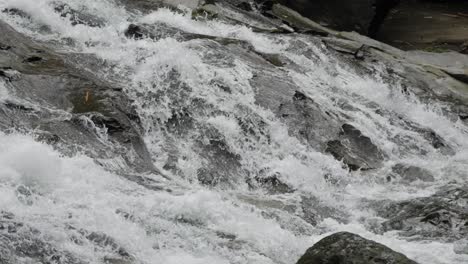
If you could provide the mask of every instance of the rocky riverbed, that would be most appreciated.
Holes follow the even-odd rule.
[[[345,263],[468,263],[468,56],[455,52],[404,51],[355,32],[305,16],[300,1],[264,1],[48,0],[0,0],[0,234],[0,263],[109,263],[113,264],[154,263],[240,263],[280,264]]]

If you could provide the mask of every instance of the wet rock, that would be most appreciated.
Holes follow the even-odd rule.
[[[30,15],[24,11],[20,9],[16,8],[6,8],[8,9],[3,9],[2,12],[11,15],[18,16],[23,18],[27,18],[30,19]]]
[[[243,10],[251,12],[252,10],[253,12],[253,8],[251,3],[247,2],[242,2],[238,4],[235,6]]]
[[[11,46],[5,45],[4,45],[0,43],[0,50],[4,50],[5,51],[11,49]]]
[[[43,58],[42,58],[38,56],[32,56],[27,58],[22,62],[29,63],[33,63],[42,61]]]
[[[103,81],[93,74],[68,63],[80,60],[75,58],[71,59],[64,55],[54,53],[44,46],[23,36],[4,23],[0,23],[0,32],[5,38],[1,41],[6,45],[18,45],[14,48],[0,53],[0,68],[9,68],[1,71],[8,77],[7,89],[24,100],[18,101],[10,100],[0,104],[0,114],[4,113],[5,117],[0,119],[0,127],[33,130],[40,134],[54,134],[62,140],[61,148],[76,149],[75,145],[83,146],[88,152],[91,157],[108,158],[123,157],[131,170],[157,172],[141,137],[141,126],[129,117],[137,115],[132,103],[122,91]],[[102,133],[107,133],[114,144],[106,144],[102,139]],[[62,117],[64,113],[68,113],[67,118]],[[28,102],[27,106],[21,102]]]
[[[380,216],[389,219],[381,224],[385,231],[396,230],[400,231],[400,235],[414,239],[439,239],[447,241],[454,241],[468,236],[468,189],[466,187],[448,187],[444,190],[440,191],[432,196],[408,200],[400,202],[387,202],[386,204],[378,206],[377,211]]]
[[[301,199],[302,218],[308,223],[315,226],[319,223],[324,219],[329,218],[335,219],[343,224],[347,222],[348,215],[338,209],[326,204],[322,201],[315,197],[311,196],[302,196]]]
[[[127,38],[140,39],[142,39],[144,35],[143,36],[142,28],[139,26],[134,24],[130,24],[127,29],[126,29],[124,33]]]
[[[334,32],[325,27],[307,18],[302,16],[294,10],[290,9],[285,6],[278,4],[273,5],[271,10],[272,14],[278,18],[283,20],[290,26],[300,32],[313,34],[315,35],[326,36],[330,34],[335,34]]]
[[[407,164],[403,164],[399,163],[401,164],[397,164],[392,167],[392,175],[389,177],[400,177],[403,181],[410,182],[418,181],[429,182],[433,182],[435,179],[431,172],[425,169],[415,166]]]
[[[463,71],[455,72],[446,71],[447,74],[455,79],[467,84],[468,84],[468,68]]]
[[[197,173],[199,182],[206,185],[214,186],[227,187],[238,182],[243,180],[245,173],[242,169],[241,160],[240,156],[231,152],[229,148],[222,138],[211,138],[206,145],[206,143],[201,143],[201,155],[205,162],[203,168],[199,169]]]
[[[328,141],[326,151],[334,156],[337,160],[341,160],[352,170],[358,170],[360,169],[365,170],[374,169],[380,167],[384,159],[384,155],[378,147],[372,142],[370,138],[362,134],[363,133],[350,124],[344,124],[337,140]]]
[[[163,2],[162,0],[137,0],[139,1],[131,0],[119,0],[116,2],[121,4],[126,8],[133,11],[138,11],[145,14],[150,13],[158,9],[166,6]]]
[[[188,41],[198,39],[203,39],[212,40],[217,42],[223,45],[236,44],[243,43],[241,44],[250,45],[246,42],[241,40],[228,38],[219,37],[201,34],[192,33],[186,32],[176,28],[161,23],[151,25],[147,24],[143,24],[139,25],[131,24],[129,26],[124,33],[127,38],[137,39],[148,38],[152,39],[157,40],[170,36],[178,40],[183,41]]]
[[[280,67],[286,66],[285,65],[285,64],[281,59],[281,57],[277,54],[259,53],[258,51],[258,54],[264,58],[266,60],[275,66]]]
[[[118,132],[122,132],[130,129],[129,127],[125,127],[125,125],[121,123],[117,118],[105,116],[99,113],[94,114],[93,112],[90,117],[90,118],[94,123],[95,124],[99,126],[105,127],[108,133],[111,134]]]
[[[90,14],[89,14],[84,10],[76,10],[70,7],[69,5],[65,4],[61,4],[55,7],[55,11],[59,13],[62,17],[65,17],[69,19],[72,25],[80,25],[78,24],[85,25],[91,27],[102,27],[105,25],[105,21]]]
[[[3,264],[13,264],[22,263],[21,259],[28,259],[35,263],[77,264],[84,264],[85,262],[79,260],[68,252],[61,251],[43,239],[43,234],[37,230],[15,220],[15,216],[13,214],[6,212],[0,212],[0,262]]]
[[[275,194],[290,193],[294,192],[294,189],[292,188],[287,184],[282,181],[279,174],[273,174],[275,175],[267,176],[260,175],[256,177],[255,176],[255,181],[270,194]]]
[[[233,24],[244,25],[256,32],[271,33],[291,33],[295,30],[285,25],[281,20],[274,18],[260,15],[258,12],[245,10],[249,8],[244,1],[234,0],[229,1],[225,0],[217,0],[212,3],[208,2],[198,8],[196,12],[198,18],[206,18],[210,19],[214,18],[225,21],[226,23]]]
[[[385,20],[377,36],[379,40],[405,50],[425,50],[433,52],[445,52],[450,50],[459,51],[463,51],[463,43],[467,41],[468,37],[465,32],[468,21],[468,3],[465,1],[438,1],[418,0],[416,1],[401,1],[401,3]]]
[[[290,101],[280,105],[278,114],[285,122],[288,125],[290,133],[306,140],[312,147],[323,150],[326,148],[326,142],[333,139],[339,132],[339,124],[338,117],[332,113],[323,110],[321,106],[312,99],[301,92],[296,91]]]
[[[125,258],[129,258],[131,257],[127,250],[126,250],[122,247],[111,237],[103,233],[97,232],[88,232],[84,230],[80,230],[79,232],[83,235],[90,241],[96,245],[103,248],[107,248],[110,249],[115,252],[121,257]]]
[[[375,36],[388,13],[391,9],[398,5],[399,0],[366,0],[352,1],[334,0],[312,1],[295,0],[291,1],[275,1],[287,6],[292,9],[297,11],[303,16],[318,22],[322,25],[341,31],[355,31],[365,35]],[[275,7],[273,4],[273,14]]]
[[[319,264],[323,263],[344,264],[356,263],[377,264],[417,264],[417,263],[409,259],[404,255],[376,242],[364,238],[358,235],[346,232],[338,232],[323,239],[307,250],[305,254],[300,258],[297,264]]]
[[[365,52],[366,46],[364,45],[362,46],[354,52],[354,57],[359,60],[364,60],[365,58]]]
[[[9,101],[5,101],[4,105],[8,108],[11,109],[23,111],[28,112],[34,111],[35,109],[31,107],[15,102]]]

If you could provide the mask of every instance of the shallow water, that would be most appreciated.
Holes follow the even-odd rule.
[[[454,244],[431,241],[406,241],[393,231],[380,235],[370,232],[372,225],[382,220],[370,209],[362,209],[363,200],[400,200],[431,195],[441,186],[449,182],[467,183],[468,178],[468,127],[458,121],[451,121],[442,112],[443,105],[436,102],[423,102],[415,96],[399,94],[401,83],[398,79],[389,82],[384,78],[386,66],[376,62],[371,72],[363,73],[347,65],[308,36],[290,36],[255,33],[245,26],[232,25],[219,21],[193,21],[189,13],[177,13],[168,9],[161,9],[144,15],[109,0],[64,0],[71,8],[96,16],[106,24],[101,27],[73,25],[67,17],[62,17],[53,9],[61,0],[0,0],[0,9],[15,8],[25,11],[31,18],[26,18],[0,13],[0,18],[18,30],[64,53],[90,54],[105,61],[108,66],[100,69],[88,69],[110,82],[119,84],[134,103],[145,131],[144,138],[156,167],[170,177],[147,175],[172,192],[150,190],[127,180],[111,169],[120,167],[120,159],[97,162],[83,154],[66,155],[46,144],[35,141],[34,133],[0,133],[0,209],[12,213],[24,223],[42,232],[45,241],[90,263],[102,263],[104,258],[117,254],[113,249],[99,246],[84,240],[77,244],[70,239],[81,228],[106,234],[114,239],[131,254],[135,263],[295,263],[308,247],[330,233],[347,230],[379,242],[421,263],[468,263],[468,255],[455,254]],[[346,120],[371,138],[388,157],[382,169],[368,172],[348,172],[339,161],[289,134],[287,125],[270,110],[257,104],[256,88],[250,80],[259,73],[286,76],[325,110],[346,115]],[[200,39],[182,41],[169,34],[160,40],[126,38],[123,33],[130,23],[164,24],[186,32],[244,40],[260,52],[280,54],[294,62],[296,66],[275,70],[248,60],[234,50],[224,49]],[[207,140],[206,131],[212,131],[224,139],[230,151],[240,157],[241,168],[234,177],[230,173],[227,185],[208,187],[199,183],[197,173],[208,165],[207,158],[193,142]],[[403,116],[414,123],[430,127],[448,143],[456,154],[447,155],[429,145],[419,134],[391,122],[392,117],[376,113],[375,107]],[[391,165],[403,161],[428,169],[437,178],[435,183],[386,183],[385,176]],[[315,227],[301,219],[300,200],[304,194],[311,194],[327,206],[344,213],[343,217],[325,216]],[[282,181],[296,190],[292,193],[272,195],[260,189],[251,190],[246,181],[263,171],[280,174]],[[189,108],[196,125],[179,135],[162,127],[174,113]],[[2,80],[0,84],[0,102],[5,99],[18,100]],[[20,185],[33,190],[31,195],[20,199],[17,192]],[[174,163],[177,173],[164,167],[174,154],[179,157]],[[253,135],[244,131],[238,120],[250,121]],[[390,139],[403,134],[407,144],[399,144]],[[216,82],[230,88],[230,93],[222,92]],[[339,183],[333,184],[323,178],[329,175]],[[408,149],[408,145],[417,145],[420,150]],[[116,212],[130,214],[130,218]]]

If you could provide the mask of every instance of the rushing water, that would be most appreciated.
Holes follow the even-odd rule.
[[[244,26],[227,24],[217,20],[193,21],[190,14],[161,9],[147,14],[140,14],[110,0],[0,0],[0,9],[16,8],[28,13],[29,19],[1,12],[0,18],[22,33],[44,42],[63,53],[91,54],[105,61],[107,66],[95,73],[112,83],[118,83],[133,100],[145,130],[144,138],[155,165],[167,176],[149,175],[163,187],[161,191],[150,190],[117,175],[110,168],[120,167],[118,159],[97,162],[83,154],[67,156],[47,144],[38,142],[28,133],[0,133],[0,209],[14,214],[18,219],[40,231],[45,241],[90,263],[99,263],[116,253],[113,248],[99,247],[90,242],[75,243],[71,240],[79,228],[104,233],[113,238],[132,255],[134,263],[259,263],[295,263],[308,247],[323,237],[337,231],[347,230],[384,244],[421,263],[468,263],[468,255],[455,255],[453,244],[432,241],[405,241],[392,231],[379,235],[371,232],[373,223],[381,221],[372,211],[361,206],[363,200],[399,200],[430,195],[447,182],[467,182],[468,128],[458,121],[450,120],[443,114],[443,104],[422,102],[415,96],[397,93],[401,82],[385,80],[385,66],[375,62],[372,73],[362,73],[343,63],[320,44],[305,36],[272,35],[256,33]],[[269,110],[257,104],[255,89],[250,81],[258,71],[276,75],[229,50],[211,46],[208,41],[198,39],[183,41],[170,34],[158,40],[146,39],[135,40],[126,38],[123,33],[131,23],[164,24],[186,32],[237,39],[251,44],[257,51],[280,54],[294,62],[296,67],[284,68],[281,72],[326,110],[342,114],[382,149],[388,158],[382,169],[371,172],[348,172],[340,162],[288,134],[288,127]],[[199,183],[197,173],[207,165],[205,158],[193,141],[204,137],[209,128],[224,138],[230,151],[241,157],[239,175],[228,179],[226,184],[209,187]],[[417,124],[428,126],[444,138],[454,151],[454,155],[447,155],[431,147],[417,134],[391,122],[390,117],[376,114],[374,106],[399,115]],[[384,179],[389,167],[400,160],[431,170],[437,180],[432,183],[387,183]],[[281,175],[281,180],[294,188],[296,192],[276,195],[249,188],[246,180],[266,170]],[[303,194],[312,194],[320,203],[341,213],[324,216],[315,227],[298,217],[297,207]],[[53,8],[65,1],[71,8],[85,12],[104,22],[101,27],[74,25]],[[186,106],[192,111],[191,116],[197,123],[179,136],[161,127],[173,114]],[[18,198],[17,188],[20,184],[36,190],[28,203]],[[0,100],[18,100],[2,80],[0,84]],[[245,133],[238,120],[251,120],[256,137]],[[407,136],[407,146],[403,146],[391,140],[396,134]],[[164,167],[174,156],[179,157],[172,165],[177,171]],[[217,83],[229,87],[230,93],[222,92]],[[322,175],[330,175],[337,183],[331,184]],[[411,144],[421,146],[417,152],[407,148]],[[130,219],[115,212],[124,212],[131,215]],[[194,105],[203,100],[203,106],[197,109]]]

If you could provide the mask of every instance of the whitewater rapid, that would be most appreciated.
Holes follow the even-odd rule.
[[[420,263],[468,263],[468,255],[455,254],[454,244],[431,241],[405,241],[395,231],[378,235],[370,231],[372,224],[382,220],[370,209],[361,208],[362,200],[400,200],[431,195],[441,186],[451,181],[468,182],[468,128],[458,121],[447,119],[442,110],[444,105],[423,103],[415,96],[406,96],[396,92],[401,84],[397,79],[390,83],[382,77],[385,67],[377,62],[373,74],[363,74],[345,66],[322,46],[302,36],[271,35],[254,32],[246,26],[227,24],[217,20],[193,21],[189,9],[184,14],[164,8],[145,14],[125,9],[123,5],[110,0],[0,0],[0,9],[15,8],[26,11],[30,19],[0,12],[0,18],[22,33],[45,43],[63,53],[90,54],[107,63],[96,75],[119,85],[134,102],[145,132],[144,139],[156,167],[166,175],[144,175],[153,179],[162,187],[160,191],[149,190],[120,176],[111,169],[121,167],[119,159],[97,162],[83,153],[70,156],[38,140],[33,132],[0,132],[0,210],[10,212],[23,222],[42,232],[44,240],[61,249],[72,253],[89,263],[101,263],[104,258],[116,253],[110,248],[98,248],[90,242],[75,244],[69,239],[80,228],[102,232],[112,237],[131,254],[136,263],[198,264],[253,263],[257,264],[294,263],[309,247],[322,238],[337,231],[349,231],[384,244]],[[159,40],[126,38],[124,34],[130,23],[163,24],[188,32],[245,41],[261,52],[280,54],[299,64],[299,69],[285,69],[284,73],[325,109],[347,115],[353,124],[380,146],[389,158],[383,169],[371,172],[350,172],[331,156],[309,147],[288,133],[288,127],[270,111],[256,104],[255,89],[250,81],[254,74],[252,66],[241,58],[213,49],[201,40],[181,41],[170,35]],[[292,193],[272,195],[259,190],[251,190],[245,181],[233,179],[235,188],[208,187],[197,182],[197,171],[205,165],[203,160],[190,141],[178,141],[160,129],[160,124],[170,119],[174,108],[185,103],[182,98],[202,99],[215,110],[209,116],[199,112],[193,116],[197,122],[216,129],[226,140],[230,150],[242,157],[241,165],[248,178],[264,169],[283,175],[281,179],[296,190]],[[374,105],[399,114],[416,123],[428,126],[445,139],[456,154],[447,156],[428,146],[420,136],[405,130],[375,112]],[[344,222],[327,217],[314,226],[300,220],[293,209],[303,193],[312,193],[324,204],[346,213]],[[400,161],[409,162],[432,172],[436,179],[434,183],[386,183],[384,175],[393,164]],[[59,1],[97,17],[104,25],[96,28],[81,24],[75,25],[53,9]],[[256,118],[262,122],[268,135],[256,141],[247,141],[237,120],[239,116]],[[410,144],[420,145],[427,155],[409,151],[388,139],[397,134],[406,134]],[[168,145],[183,153],[184,158],[177,161],[178,175],[166,170],[164,165],[170,157]],[[6,82],[0,79],[0,100],[22,100],[9,90]],[[191,87],[187,96],[170,81],[175,70],[177,82]],[[17,187],[22,186],[35,190],[32,195],[18,198]],[[264,207],[280,209],[275,217],[265,216]],[[231,93],[221,93],[213,80],[231,88]],[[329,175],[339,183],[332,184],[323,178]],[[204,131],[188,131],[193,139]],[[302,54],[306,51],[314,51],[310,58]],[[132,222],[121,215],[131,215]]]

